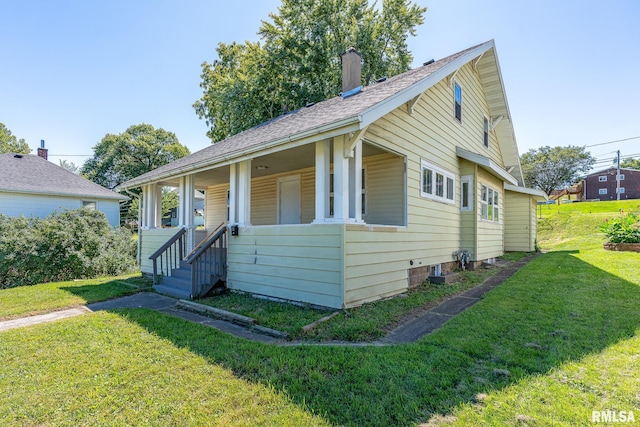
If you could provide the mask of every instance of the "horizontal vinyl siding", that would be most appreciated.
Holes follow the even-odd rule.
[[[478,173],[478,181],[475,187],[476,191],[476,195],[478,227],[477,238],[478,251],[476,260],[483,260],[500,256],[504,254],[504,223],[505,219],[503,182],[494,177],[483,170],[479,168]],[[481,217],[481,186],[483,184],[495,190],[499,191],[499,222],[484,220]]]
[[[229,237],[227,286],[232,289],[337,308],[341,308],[343,304],[342,275],[342,253],[343,225],[289,225],[240,228],[238,237]]]
[[[531,208],[531,197],[527,195],[507,191],[505,196],[506,200],[505,215],[505,251],[532,251],[531,237],[531,217],[532,213]],[[533,213],[535,219],[535,210]]]
[[[227,223],[227,192],[229,189],[229,184],[220,184],[222,185],[211,186],[206,189],[206,202],[205,213],[206,217],[205,228],[212,231],[216,229],[221,223]]]
[[[251,186],[251,225],[273,225],[277,224],[277,188],[278,178],[296,175],[300,175],[301,183],[301,224],[312,223],[315,215],[315,168],[304,169],[252,179]]]
[[[453,117],[453,89],[444,80],[425,92],[410,115],[404,105],[369,126],[365,138],[369,143],[387,148],[407,157],[407,227],[397,227],[394,232],[359,230],[349,225],[345,236],[345,304],[349,306],[400,292],[408,288],[408,269],[454,261],[454,253],[465,248],[472,253],[479,247],[482,256],[493,257],[502,254],[502,224],[479,223],[479,207],[470,213],[460,211],[460,175],[473,175],[475,167],[469,164],[463,166],[456,154],[456,146],[488,157],[502,167],[504,163],[494,133],[490,134],[490,144],[488,149],[483,146],[483,117],[490,116],[478,76],[467,64],[457,73],[456,78],[463,90],[463,119],[461,124]],[[421,159],[453,173],[456,179],[454,205],[420,197]],[[499,191],[503,187],[502,182],[488,175],[487,179]],[[479,179],[474,178],[474,198],[479,198]],[[482,234],[481,243],[475,241],[476,234]]]
[[[363,217],[364,221],[370,224],[399,225],[405,225],[404,204],[404,158],[390,154],[383,154],[362,159],[366,171],[365,176],[366,213]]]
[[[0,193],[0,213],[6,216],[17,217],[22,216],[43,218],[56,211],[72,210],[82,208],[82,201],[89,201],[96,202],[96,208],[104,213],[107,219],[112,226],[119,226],[119,202],[116,200],[104,200],[88,198],[81,198],[83,199],[68,197],[13,193]]]
[[[179,231],[175,228],[159,228],[155,229],[139,229],[139,237],[141,241],[140,252],[141,265],[140,268],[143,273],[153,274],[153,264],[149,257],[151,255],[159,248],[171,238],[174,234]]]

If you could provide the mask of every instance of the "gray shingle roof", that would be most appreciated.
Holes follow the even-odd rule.
[[[16,155],[12,153],[0,154],[0,192],[11,192],[65,196],[88,197],[99,199],[105,199],[128,200],[128,197],[119,194],[103,187],[66,170],[40,157],[33,155]]]
[[[390,99],[402,94],[433,76],[438,78],[434,84],[449,73],[442,75],[440,72],[457,59],[477,49],[488,49],[494,46],[493,40],[457,53],[424,66],[416,68],[365,88],[359,94],[346,98],[339,96],[281,116],[228,138],[222,141],[121,184],[118,188],[130,188],[153,182],[173,176],[183,174],[227,160],[248,151],[257,150],[276,144],[299,138],[312,132],[326,130],[334,124],[336,128],[350,123],[363,122],[363,115],[373,110]],[[398,106],[417,95],[407,93],[408,99],[401,99]],[[382,115],[375,111],[373,119],[377,119]]]

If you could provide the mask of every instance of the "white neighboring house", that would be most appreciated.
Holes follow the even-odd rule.
[[[103,212],[112,226],[118,226],[120,222],[120,214],[119,203],[129,198],[92,182],[47,161],[45,151],[42,156],[24,155],[12,153],[0,154],[0,214],[12,217],[45,217],[55,211],[61,211],[67,209],[78,209],[84,206],[94,208]]]

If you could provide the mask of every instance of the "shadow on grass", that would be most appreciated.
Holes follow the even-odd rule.
[[[263,345],[238,339],[208,328],[146,310],[122,310],[118,311],[151,332],[229,369],[240,377],[271,386],[287,395],[290,399],[335,424],[358,425],[407,425],[426,420],[436,413],[447,414],[462,403],[473,402],[477,393],[487,393],[524,380],[530,375],[543,374],[567,361],[578,360],[634,335],[640,324],[640,313],[635,306],[640,298],[640,286],[610,274],[580,260],[570,252],[553,252],[536,258],[477,304],[451,320],[442,328],[415,344],[384,347],[338,347],[304,346],[283,347]]]
[[[65,286],[59,288],[81,298],[88,303],[98,302],[133,294],[150,288],[148,280],[141,277],[132,277],[124,279],[116,279],[97,284],[90,284],[75,286]]]

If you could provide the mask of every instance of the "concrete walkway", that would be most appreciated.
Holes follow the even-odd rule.
[[[414,312],[412,317],[393,330],[384,338],[376,342],[364,343],[335,342],[319,343],[312,343],[300,341],[287,341],[259,333],[249,328],[226,321],[212,318],[179,308],[176,299],[151,292],[142,292],[129,296],[92,304],[82,307],[69,309],[46,314],[4,321],[0,321],[0,331],[38,324],[81,315],[97,311],[127,308],[145,308],[217,329],[237,337],[268,344],[275,344],[291,346],[300,345],[370,346],[376,346],[414,342],[442,326],[445,322],[468,308],[480,300],[482,296],[500,284],[537,255],[533,254],[517,262],[505,264],[499,272],[478,286],[446,300],[437,306],[423,311]]]

